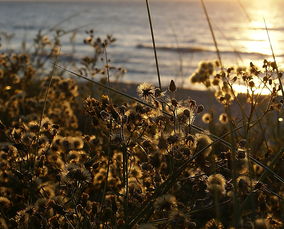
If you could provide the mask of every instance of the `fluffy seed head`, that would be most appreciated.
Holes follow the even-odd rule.
[[[208,177],[207,185],[207,189],[208,189],[210,193],[214,195],[215,194],[220,195],[225,193],[226,180],[225,179],[221,174],[215,174]]]
[[[194,151],[198,152],[202,150],[204,151],[200,154],[204,157],[208,157],[212,150],[212,146],[208,146],[213,142],[207,135],[201,134],[196,134],[196,150]],[[207,148],[204,150],[203,150],[206,146]]]
[[[219,120],[222,124],[227,124],[228,122],[228,117],[226,113],[222,113],[221,115],[220,113]]]
[[[140,97],[144,99],[146,99],[153,95],[154,95],[155,91],[155,89],[153,85],[148,83],[143,83],[139,85],[137,89],[137,92]]]
[[[177,205],[175,196],[174,196],[170,194],[166,194],[156,199],[156,201],[154,203],[154,208],[157,209],[163,209],[168,210],[173,208]]]
[[[212,122],[212,115],[209,113],[205,113],[202,117],[202,121],[207,124],[211,122]]]
[[[216,219],[212,219],[210,220],[206,223],[206,224],[204,228],[207,229],[222,229],[224,228],[223,224]]]

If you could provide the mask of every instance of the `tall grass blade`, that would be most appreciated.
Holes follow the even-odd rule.
[[[249,22],[252,22],[252,20],[246,9],[242,3],[241,0],[237,0],[240,7],[243,11]]]
[[[41,113],[39,123],[39,128],[36,137],[37,145],[36,150],[36,154],[38,151],[39,144],[38,144],[40,132],[41,130],[42,123],[44,116],[46,108],[47,100],[47,99],[52,82],[53,76],[55,72],[56,66],[56,64],[58,60],[58,56],[60,55],[61,51],[60,49],[58,55],[55,56],[55,61],[53,65],[52,69],[49,76],[48,82],[48,86],[45,93],[44,102],[43,108]]]
[[[64,18],[60,21],[57,22],[53,25],[46,29],[48,30],[44,33],[43,32],[43,36],[49,34],[51,32],[56,30],[56,28],[57,30],[59,26],[72,19],[73,18],[74,18],[85,12],[89,11],[89,9],[85,9],[85,10],[74,13]]]
[[[154,53],[156,66],[157,74],[158,78],[159,88],[162,89],[161,81],[160,77],[160,73],[158,59],[157,55],[155,39],[153,27],[152,22],[150,8],[148,1],[149,0],[146,0],[146,4],[147,8],[148,17],[151,33],[152,40]]]
[[[220,63],[221,69],[223,69],[223,66],[220,53],[217,42],[214,32],[211,22],[211,21],[208,14],[206,6],[204,2],[204,0],[201,0],[202,6],[206,17],[212,37],[215,47],[218,59]]]
[[[284,92],[283,85],[281,79],[281,78],[278,67],[276,60],[275,54],[274,51],[271,40],[267,26],[265,19],[264,17],[264,22],[267,35],[271,50],[274,62],[275,62],[275,66],[278,80],[279,80],[279,84],[282,94],[283,99],[284,97]]]

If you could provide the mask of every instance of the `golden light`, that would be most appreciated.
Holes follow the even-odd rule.
[[[248,88],[248,87],[244,85],[240,85],[236,84],[237,85],[233,85],[233,89],[239,93],[247,94],[246,93],[252,94],[252,90]],[[254,90],[253,88],[253,93],[255,94],[270,95],[272,91],[267,88],[255,88]]]
[[[260,79],[263,77],[261,74],[257,77],[253,77],[254,87],[251,88],[249,85],[236,84],[232,85],[233,88],[236,92],[244,94],[251,94],[258,95],[256,94],[267,95],[271,95],[274,86],[277,85],[278,85],[278,79],[273,79],[271,85],[266,82],[266,83]],[[279,95],[281,94],[279,90]]]
[[[283,39],[283,32],[279,27],[281,24],[275,17],[276,14],[280,12],[277,4],[269,4],[268,1],[251,1],[250,5],[246,5],[250,19],[249,23],[244,24],[242,31],[240,35],[243,39],[239,44],[241,48],[240,49],[245,52],[256,56],[256,61],[250,57],[248,58],[244,57],[244,63],[247,65],[252,61],[255,65],[261,67],[263,63],[263,59],[267,59],[273,62],[271,46],[272,45],[278,66],[281,70],[281,61],[283,61],[283,44],[280,43]],[[271,94],[272,88],[264,87],[263,83],[259,77],[254,79],[255,86],[253,89],[249,88],[245,85],[234,85],[233,87],[237,92],[242,93],[250,93],[267,95]],[[275,81],[276,86],[279,83]],[[270,46],[269,38],[270,38],[271,44]],[[261,54],[258,56],[256,55]]]
[[[272,53],[269,42],[267,32],[265,28],[265,25],[263,20],[258,20],[260,21],[254,21],[249,24],[250,29],[246,30],[245,33],[247,40],[244,44],[244,49],[249,53],[258,53],[266,55],[271,55]],[[269,30],[269,28],[274,28],[274,26],[270,23],[267,24],[269,34],[272,44],[273,48],[276,53],[280,46],[279,41],[281,37],[279,36],[281,35],[278,31]]]

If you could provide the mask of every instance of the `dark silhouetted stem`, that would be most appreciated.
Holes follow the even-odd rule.
[[[221,66],[221,69],[223,69],[223,66],[220,53],[217,42],[213,29],[209,16],[207,11],[206,6],[204,2],[204,0],[201,0],[202,5],[204,12],[206,16],[206,17],[210,30],[213,40],[216,50],[217,56]]]
[[[264,18],[264,22],[268,38],[268,39],[270,46],[272,54],[275,64],[276,71],[279,82],[280,87],[282,94],[283,100],[284,98],[284,92],[282,83],[281,78],[278,67],[276,60],[276,59],[273,48],[269,33],[265,19]]]
[[[159,65],[157,55],[155,40],[153,28],[151,16],[150,9],[149,5],[148,0],[146,0],[147,9],[149,22],[150,26],[151,34],[152,39],[153,47],[155,58],[157,73],[158,78],[159,88],[162,89],[160,76]]]

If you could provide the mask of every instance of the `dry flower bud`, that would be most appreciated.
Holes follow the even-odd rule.
[[[214,79],[212,82],[212,84],[216,86],[219,85],[219,81],[220,83],[219,79]]]
[[[246,152],[243,150],[239,150],[237,153],[237,159],[241,160],[239,159],[245,159],[246,157]]]
[[[186,108],[183,112],[183,113],[186,117],[190,117],[190,111],[187,109]]]
[[[186,143],[193,142],[195,141],[195,139],[192,135],[188,135],[185,140]]]
[[[199,105],[197,108],[197,113],[201,113],[204,109],[204,106],[203,105]]]
[[[177,88],[176,87],[175,83],[172,79],[169,86],[169,90],[172,92],[175,92]]]
[[[160,97],[162,94],[162,92],[160,88],[155,88],[155,92],[154,93],[155,97]]]
[[[219,117],[219,121],[223,124],[229,123],[228,122],[228,117],[226,113],[222,113]]]
[[[216,67],[220,67],[220,63],[217,59],[215,62]]]
[[[247,142],[245,139],[242,139],[241,141],[240,139],[239,146],[243,148],[246,146]]]
[[[194,100],[190,100],[189,102],[189,106],[192,108],[196,106],[196,101]]]
[[[252,89],[255,85],[256,84],[252,81],[251,82],[250,80],[249,85]]]
[[[177,107],[178,103],[176,99],[172,99],[171,102],[173,106]]]
[[[273,69],[273,70],[277,69],[277,63],[275,62],[271,62],[271,66]]]

